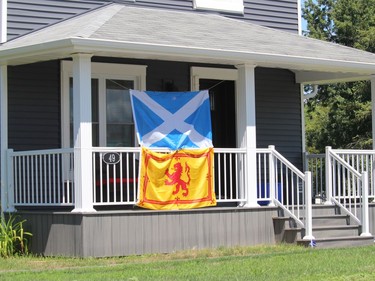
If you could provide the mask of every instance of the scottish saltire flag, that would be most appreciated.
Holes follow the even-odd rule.
[[[139,199],[137,205],[144,208],[159,210],[188,209],[212,206],[216,206],[216,199],[213,186],[213,168],[214,155],[213,148],[193,149],[183,149],[175,151],[171,153],[158,153],[143,147],[142,152]]]
[[[209,97],[208,90],[192,92],[158,92],[130,90],[133,113],[138,139],[141,146],[148,147],[162,147],[174,150],[185,148],[197,148],[212,147],[212,136]]]

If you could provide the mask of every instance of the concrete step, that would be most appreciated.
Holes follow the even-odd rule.
[[[297,226],[292,218],[286,217],[273,217],[273,221],[275,237],[276,242],[281,243],[295,243],[296,239],[300,238],[302,236],[298,235],[298,230]]]
[[[361,227],[355,223],[353,221],[348,215],[340,213],[340,209],[338,207],[331,205],[313,205],[313,212],[312,225],[313,227],[314,245],[318,248],[347,247],[373,245],[374,243],[374,237],[359,236]],[[298,227],[293,219],[287,217],[283,217],[283,213],[281,210],[278,217],[273,218],[276,242],[285,243],[295,243],[301,245],[310,246],[311,241],[302,240],[305,234],[305,229]],[[300,209],[300,215],[304,212]]]
[[[340,215],[341,213],[341,209],[334,205],[313,205],[312,208],[312,215],[315,216],[323,216],[336,215]],[[300,216],[303,216],[305,210],[302,208],[300,208],[299,213]],[[283,216],[283,212],[281,211],[279,215],[280,216],[282,217]],[[294,212],[297,213],[297,209],[295,209]]]
[[[342,237],[351,237],[360,235],[360,226],[344,225],[346,226],[331,226],[317,227],[313,227],[313,236],[317,239],[323,238]],[[302,239],[305,234],[304,229],[300,228],[288,228],[284,230],[284,234],[281,238],[280,242],[289,243],[295,243],[297,240]]]
[[[277,223],[278,227],[285,228],[292,228],[297,227],[297,225],[294,220],[294,219],[287,217],[273,217],[274,227]]]
[[[288,228],[284,230],[283,235],[281,238],[278,242],[295,244],[297,240],[301,239],[304,235],[304,229],[298,227],[295,228]]]
[[[348,236],[346,237],[336,237],[322,238],[318,238],[313,241],[314,247],[319,248],[331,248],[350,247],[365,246],[374,245],[374,237],[372,236],[366,237],[368,236]],[[300,239],[297,240],[297,245],[303,245],[307,247],[310,247],[311,241]]]
[[[339,225],[335,226],[329,225],[331,226],[321,226],[317,227],[313,226],[313,235],[316,239],[321,238],[342,237],[343,237],[350,236],[348,237],[358,236],[360,233],[360,228],[359,226],[351,225]]]
[[[345,225],[349,225],[350,223],[350,217],[347,215],[322,215],[318,216],[313,216],[312,219],[312,223],[313,227],[318,226],[332,226]]]
[[[320,216],[335,215],[340,214],[340,210],[337,206],[333,205],[313,205],[312,208],[312,213],[313,217],[316,216]]]

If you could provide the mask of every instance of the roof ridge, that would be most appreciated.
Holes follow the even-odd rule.
[[[83,16],[87,16],[89,13],[93,13],[98,12],[103,9],[109,10],[105,13],[99,13],[99,16],[95,19],[98,19],[89,24],[84,26],[81,31],[81,35],[78,37],[83,37],[88,36],[88,37],[97,31],[101,26],[107,22],[122,9],[122,5],[114,3],[110,3],[106,5],[98,8],[94,10],[81,14],[80,14],[73,18],[78,18]]]
[[[84,12],[62,20],[58,21],[54,23],[32,31],[23,35],[7,41],[0,45],[4,46],[15,43],[18,41],[23,40],[29,36],[36,36],[40,33],[43,33],[46,29],[50,29],[57,28],[67,22],[78,20],[82,17],[85,17],[95,13],[99,14],[98,20],[91,23],[87,26],[83,26],[78,32],[77,37],[82,37],[89,36],[96,32],[100,27],[102,25],[108,21],[113,16],[120,11],[123,5],[118,4],[110,2],[101,6]],[[113,12],[106,13],[103,15],[100,11],[106,9]],[[112,9],[108,9],[112,7]]]

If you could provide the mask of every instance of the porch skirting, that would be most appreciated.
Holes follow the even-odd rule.
[[[100,257],[134,255],[156,253],[168,253],[180,250],[193,249],[213,248],[221,246],[228,247],[240,245],[244,246],[262,244],[275,244],[275,236],[272,218],[277,215],[277,208],[272,207],[252,208],[241,208],[227,207],[225,208],[212,208],[181,211],[149,211],[141,210],[119,211],[102,211],[94,213],[80,213],[37,211],[18,211],[19,216],[27,220],[25,228],[33,234],[31,245],[31,249],[33,253],[51,256]]]

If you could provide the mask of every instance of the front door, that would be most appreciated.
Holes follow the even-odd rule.
[[[199,79],[200,90],[209,89],[210,103],[211,112],[212,130],[213,143],[214,147],[227,148],[236,148],[236,132],[235,109],[235,81],[208,79]]]

